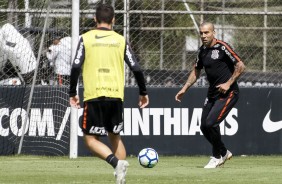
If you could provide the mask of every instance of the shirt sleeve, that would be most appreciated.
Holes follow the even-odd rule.
[[[79,42],[76,53],[72,66],[71,70],[70,81],[69,96],[72,97],[78,94],[76,89],[79,76],[80,75],[82,66],[84,62],[85,56],[85,49],[83,41],[83,40],[82,36],[79,41]]]
[[[147,91],[146,87],[145,82],[143,71],[142,71],[140,66],[131,48],[128,43],[126,43],[125,54],[124,59],[126,63],[129,67],[131,71],[132,71],[137,82],[137,84],[139,88],[139,94],[143,96],[147,95]]]
[[[199,70],[203,69],[203,63],[201,58],[202,48],[201,46],[198,50],[198,54],[195,62],[195,68]]]
[[[222,42],[222,47],[220,48],[224,51],[226,55],[234,65],[238,62],[242,61],[241,60],[239,56],[238,55],[231,46],[224,42]]]

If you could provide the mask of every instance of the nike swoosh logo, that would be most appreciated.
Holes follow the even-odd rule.
[[[275,132],[281,129],[282,129],[282,120],[280,121],[274,122],[270,120],[270,116],[271,108],[266,115],[263,121],[263,122],[262,126],[265,131],[269,133]]]
[[[95,38],[98,39],[104,38],[112,35],[107,35],[101,36],[95,35]]]

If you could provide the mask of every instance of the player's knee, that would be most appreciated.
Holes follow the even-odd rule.
[[[90,146],[94,144],[95,145],[97,140],[98,141],[99,141],[99,137],[94,135],[85,135],[84,137],[84,141],[87,147],[92,147]]]
[[[201,126],[200,127],[201,131],[204,131],[209,129],[213,127],[213,123],[214,121],[209,118],[204,118],[206,119],[202,119],[201,122]]]
[[[205,132],[207,130],[206,119],[202,119],[201,122],[200,128],[202,132]]]

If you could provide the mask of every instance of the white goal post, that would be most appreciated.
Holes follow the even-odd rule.
[[[71,107],[70,126],[70,135],[69,158],[77,158],[78,154],[78,109],[76,108]],[[42,34],[37,60],[37,66],[34,73],[34,76],[29,97],[29,101],[27,107],[27,114],[23,121],[23,129],[26,129],[27,123],[28,115],[30,111],[31,103],[33,95],[33,90],[34,88],[37,75],[37,71],[39,61],[41,56],[43,44],[49,16],[50,8],[50,1],[47,2],[48,6],[43,29]],[[76,50],[79,39],[79,0],[72,0],[72,35],[72,48],[72,62],[74,59]],[[21,154],[21,151],[23,143],[24,135],[26,135],[22,133],[21,138],[19,143],[18,154]]]
[[[78,109],[77,109],[73,107],[71,109],[70,129],[70,146],[69,157],[72,158],[77,158],[78,154],[78,138],[77,134],[78,130],[77,131],[78,125]],[[79,5],[80,1],[78,0],[72,0],[72,62],[74,59],[76,50],[78,41],[79,41],[79,9],[80,11]],[[77,91],[79,91],[78,88]]]

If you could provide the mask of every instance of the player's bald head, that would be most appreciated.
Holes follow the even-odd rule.
[[[214,24],[210,22],[204,22],[199,26],[202,27],[206,27],[210,28],[210,30],[214,31]]]
[[[200,25],[200,33],[201,39],[203,43],[206,47],[208,47],[212,46],[214,39],[215,33],[214,29],[214,25],[212,23],[208,22],[205,22]]]

